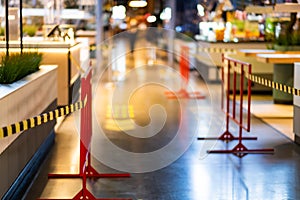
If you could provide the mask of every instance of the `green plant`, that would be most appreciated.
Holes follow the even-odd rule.
[[[279,25],[281,30],[280,31],[279,35],[276,37],[274,33],[273,42],[273,47],[275,50],[278,46],[279,47],[282,49],[288,50],[294,47],[295,46],[299,46],[300,44],[300,30],[298,25],[297,27],[296,25],[297,29],[295,29],[295,25],[300,22],[298,18],[297,20],[297,13],[294,12],[290,13],[290,19],[287,21],[279,21],[277,25]],[[298,3],[297,0],[292,0],[292,3]]]
[[[294,30],[290,31],[283,31],[277,36],[279,37],[273,37],[267,38],[270,39],[265,41],[271,42],[270,43],[269,48],[281,51],[294,50],[292,49],[298,50],[300,45],[300,31],[298,30]]]
[[[23,33],[26,34],[31,37],[35,36],[37,29],[38,28],[34,25],[24,25],[23,28]]]
[[[5,28],[4,27],[0,27],[0,36],[4,36],[5,34]]]
[[[39,66],[42,59],[42,54],[35,52],[25,52],[21,54],[19,53],[10,54],[9,56],[5,55],[2,58],[0,65],[0,83],[5,84],[9,84],[21,79],[26,76],[30,74],[39,70]]]

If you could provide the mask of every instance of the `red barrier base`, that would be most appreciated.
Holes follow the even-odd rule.
[[[219,137],[208,137],[210,138],[203,137],[199,137],[196,139],[201,140],[221,140],[225,142],[230,142],[234,140],[239,140],[240,138],[239,137],[235,137],[233,134],[228,131],[226,131]],[[243,137],[240,139],[244,140],[257,140],[257,137]]]
[[[207,153],[230,153],[235,155],[241,158],[248,154],[272,154],[274,153],[274,149],[249,149],[245,147],[242,143],[238,143],[232,150],[208,150]]]
[[[67,199],[63,198],[63,200],[132,200],[132,198],[97,198],[86,189],[83,189],[75,195],[72,199]],[[40,198],[37,200],[59,200],[57,199],[46,199]]]
[[[184,89],[182,89],[177,92],[170,91],[166,91],[165,94],[168,99],[203,99],[206,97],[202,95],[201,94],[199,91],[193,92],[189,92]]]
[[[86,188],[85,190],[83,189],[71,200],[133,200],[130,198],[95,198]]]
[[[101,178],[124,178],[128,177],[128,179],[131,175],[128,173],[115,174],[113,173],[101,174],[96,171],[93,167],[89,166],[86,169],[85,173],[85,177],[84,174],[48,174],[48,178],[81,178],[85,180],[87,179],[85,178],[96,178],[94,179]],[[95,198],[85,187],[79,192],[71,199],[69,200],[133,200],[130,198]],[[58,200],[56,199],[38,199],[41,200]]]
[[[93,167],[89,166],[88,165],[86,172],[86,177],[89,178],[127,178],[131,177],[131,174],[129,173],[117,173],[119,174],[111,173],[104,173],[106,174],[98,173]],[[83,174],[79,174],[81,173],[77,174],[48,174],[48,178],[82,178],[83,176]]]
[[[132,200],[132,198],[95,198],[86,188],[86,178],[96,178],[94,179],[101,178],[124,178],[132,176],[128,173],[114,174],[115,173],[109,174],[101,174],[96,171],[93,167],[89,166],[87,166],[85,172],[84,171],[85,174],[80,173],[78,174],[48,174],[48,178],[81,178],[83,181],[83,188],[71,199],[69,200]],[[58,200],[56,199],[41,199],[41,198],[38,200]]]

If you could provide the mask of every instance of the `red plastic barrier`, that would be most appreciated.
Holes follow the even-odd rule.
[[[179,63],[180,67],[180,73],[183,79],[183,84],[182,82],[183,86],[181,87],[185,88],[189,81],[189,67],[190,69],[189,62],[189,47],[185,46],[182,46],[181,50],[181,54]]]
[[[244,74],[244,69],[248,70],[248,73],[251,73],[251,64],[239,61],[231,58],[227,58],[223,56],[223,62],[224,66],[221,70],[222,82],[222,88],[221,92],[222,98],[221,106],[226,115],[226,130],[220,138],[221,140],[228,141],[239,139],[241,138],[245,140],[256,140],[256,137],[241,137],[242,128],[248,132],[250,131],[251,107],[250,109],[251,103],[251,80],[248,80],[247,85],[247,96],[246,125],[244,119],[244,111],[243,107],[244,101],[244,83],[245,79]],[[240,128],[240,133],[238,137],[234,137],[229,131],[229,121],[230,119],[236,123]],[[236,102],[237,92],[237,87],[239,87],[239,94],[240,99],[238,103],[239,103],[239,116],[236,116],[237,100]],[[240,77],[239,85],[237,85],[237,70],[241,71],[240,72]],[[230,100],[231,84],[232,83],[232,101]],[[231,80],[231,71],[233,74],[233,83]],[[227,77],[225,77],[224,69],[227,71]],[[224,108],[224,96],[226,103],[226,108]],[[225,87],[225,82],[227,83],[226,88]]]
[[[80,124],[80,149],[79,174],[48,174],[49,178],[82,178],[82,189],[71,199],[74,200],[118,200],[128,200],[132,198],[95,198],[88,190],[86,186],[86,182],[87,178],[124,178],[132,176],[129,173],[117,174],[112,173],[108,174],[100,174],[92,167],[91,162],[91,149],[92,127],[92,87],[91,83],[92,75],[92,68],[90,67],[87,72],[87,75],[81,79],[81,100],[85,102],[85,105],[83,109],[81,109]]]
[[[170,91],[166,91],[165,94],[169,100],[170,99],[184,98],[189,99],[204,99],[205,97],[198,91],[192,92],[188,92],[186,89],[188,85],[189,81],[189,73],[190,69],[189,58],[189,51],[190,51],[188,46],[182,46],[181,49],[181,53],[179,62],[180,72],[181,77],[183,81],[182,82],[181,88],[180,90],[176,92]]]
[[[245,80],[245,70],[249,74],[251,74],[251,64],[247,63],[227,57],[223,55],[222,57],[223,67],[221,70],[222,86],[222,98],[221,105],[222,109],[225,113],[226,117],[226,130],[220,137],[216,138],[198,138],[198,140],[220,140],[228,142],[234,140],[238,140],[238,144],[231,150],[211,150],[207,153],[232,153],[240,157],[242,157],[249,153],[272,153],[275,151],[272,149],[249,149],[241,142],[244,140],[256,140],[256,137],[243,137],[243,129],[248,132],[250,131],[251,107],[251,80],[249,79]],[[235,122],[239,127],[239,134],[237,138],[229,131],[229,127],[230,121]],[[246,101],[247,105],[246,114],[246,119],[244,119],[244,112],[245,110],[243,106],[244,102],[244,89],[245,81],[247,81],[247,97]],[[237,100],[238,94],[239,92],[239,100]],[[230,96],[232,96],[232,101],[230,97]],[[233,80],[231,80],[231,75],[232,77]],[[233,93],[230,95],[231,91]]]

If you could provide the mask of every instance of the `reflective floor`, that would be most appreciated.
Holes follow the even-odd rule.
[[[92,152],[92,165],[100,173],[120,173],[127,172],[131,173],[131,178],[104,178],[88,180],[87,187],[94,196],[100,198],[127,198],[143,200],[240,200],[248,199],[259,200],[300,199],[300,146],[296,145],[283,133],[278,131],[260,119],[252,116],[251,121],[251,132],[243,135],[257,137],[257,140],[242,141],[248,149],[262,148],[274,148],[275,154],[248,154],[241,158],[232,154],[208,154],[206,150],[219,149],[232,149],[238,141],[226,142],[213,140],[197,141],[197,137],[220,136],[224,131],[224,114],[220,109],[220,84],[207,84],[196,72],[191,72],[189,81],[187,85],[180,75],[179,63],[169,59],[167,54],[158,53],[151,48],[140,49],[122,56],[113,56],[121,48],[126,48],[126,41],[120,40],[114,46],[107,63],[100,73],[95,70],[93,81],[93,137],[91,146]],[[56,142],[30,189],[23,199],[29,200],[39,198],[69,199],[73,197],[81,188],[81,179],[47,179],[47,173],[78,173],[79,163],[79,116],[77,112],[65,118],[57,129],[56,134]],[[192,99],[169,98],[169,91],[179,91],[183,89],[190,92],[199,92],[201,96],[206,98]],[[231,122],[230,129],[234,135],[238,135],[238,127]]]

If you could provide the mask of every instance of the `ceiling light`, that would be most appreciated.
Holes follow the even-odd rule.
[[[202,17],[205,16],[205,7],[204,9],[203,5],[199,4],[197,5],[198,15]]]
[[[170,20],[172,16],[172,9],[170,7],[166,7],[162,12],[160,15],[160,19],[163,20]]]
[[[112,14],[111,18],[114,19],[125,19],[126,17],[126,10],[125,6],[121,5],[119,6],[114,6],[112,9]]]
[[[147,17],[147,21],[148,23],[152,23],[156,22],[157,18],[155,17],[157,16],[151,15]]]
[[[129,6],[132,7],[139,8],[148,6],[147,5],[147,1],[145,0],[132,0],[129,2]]]

